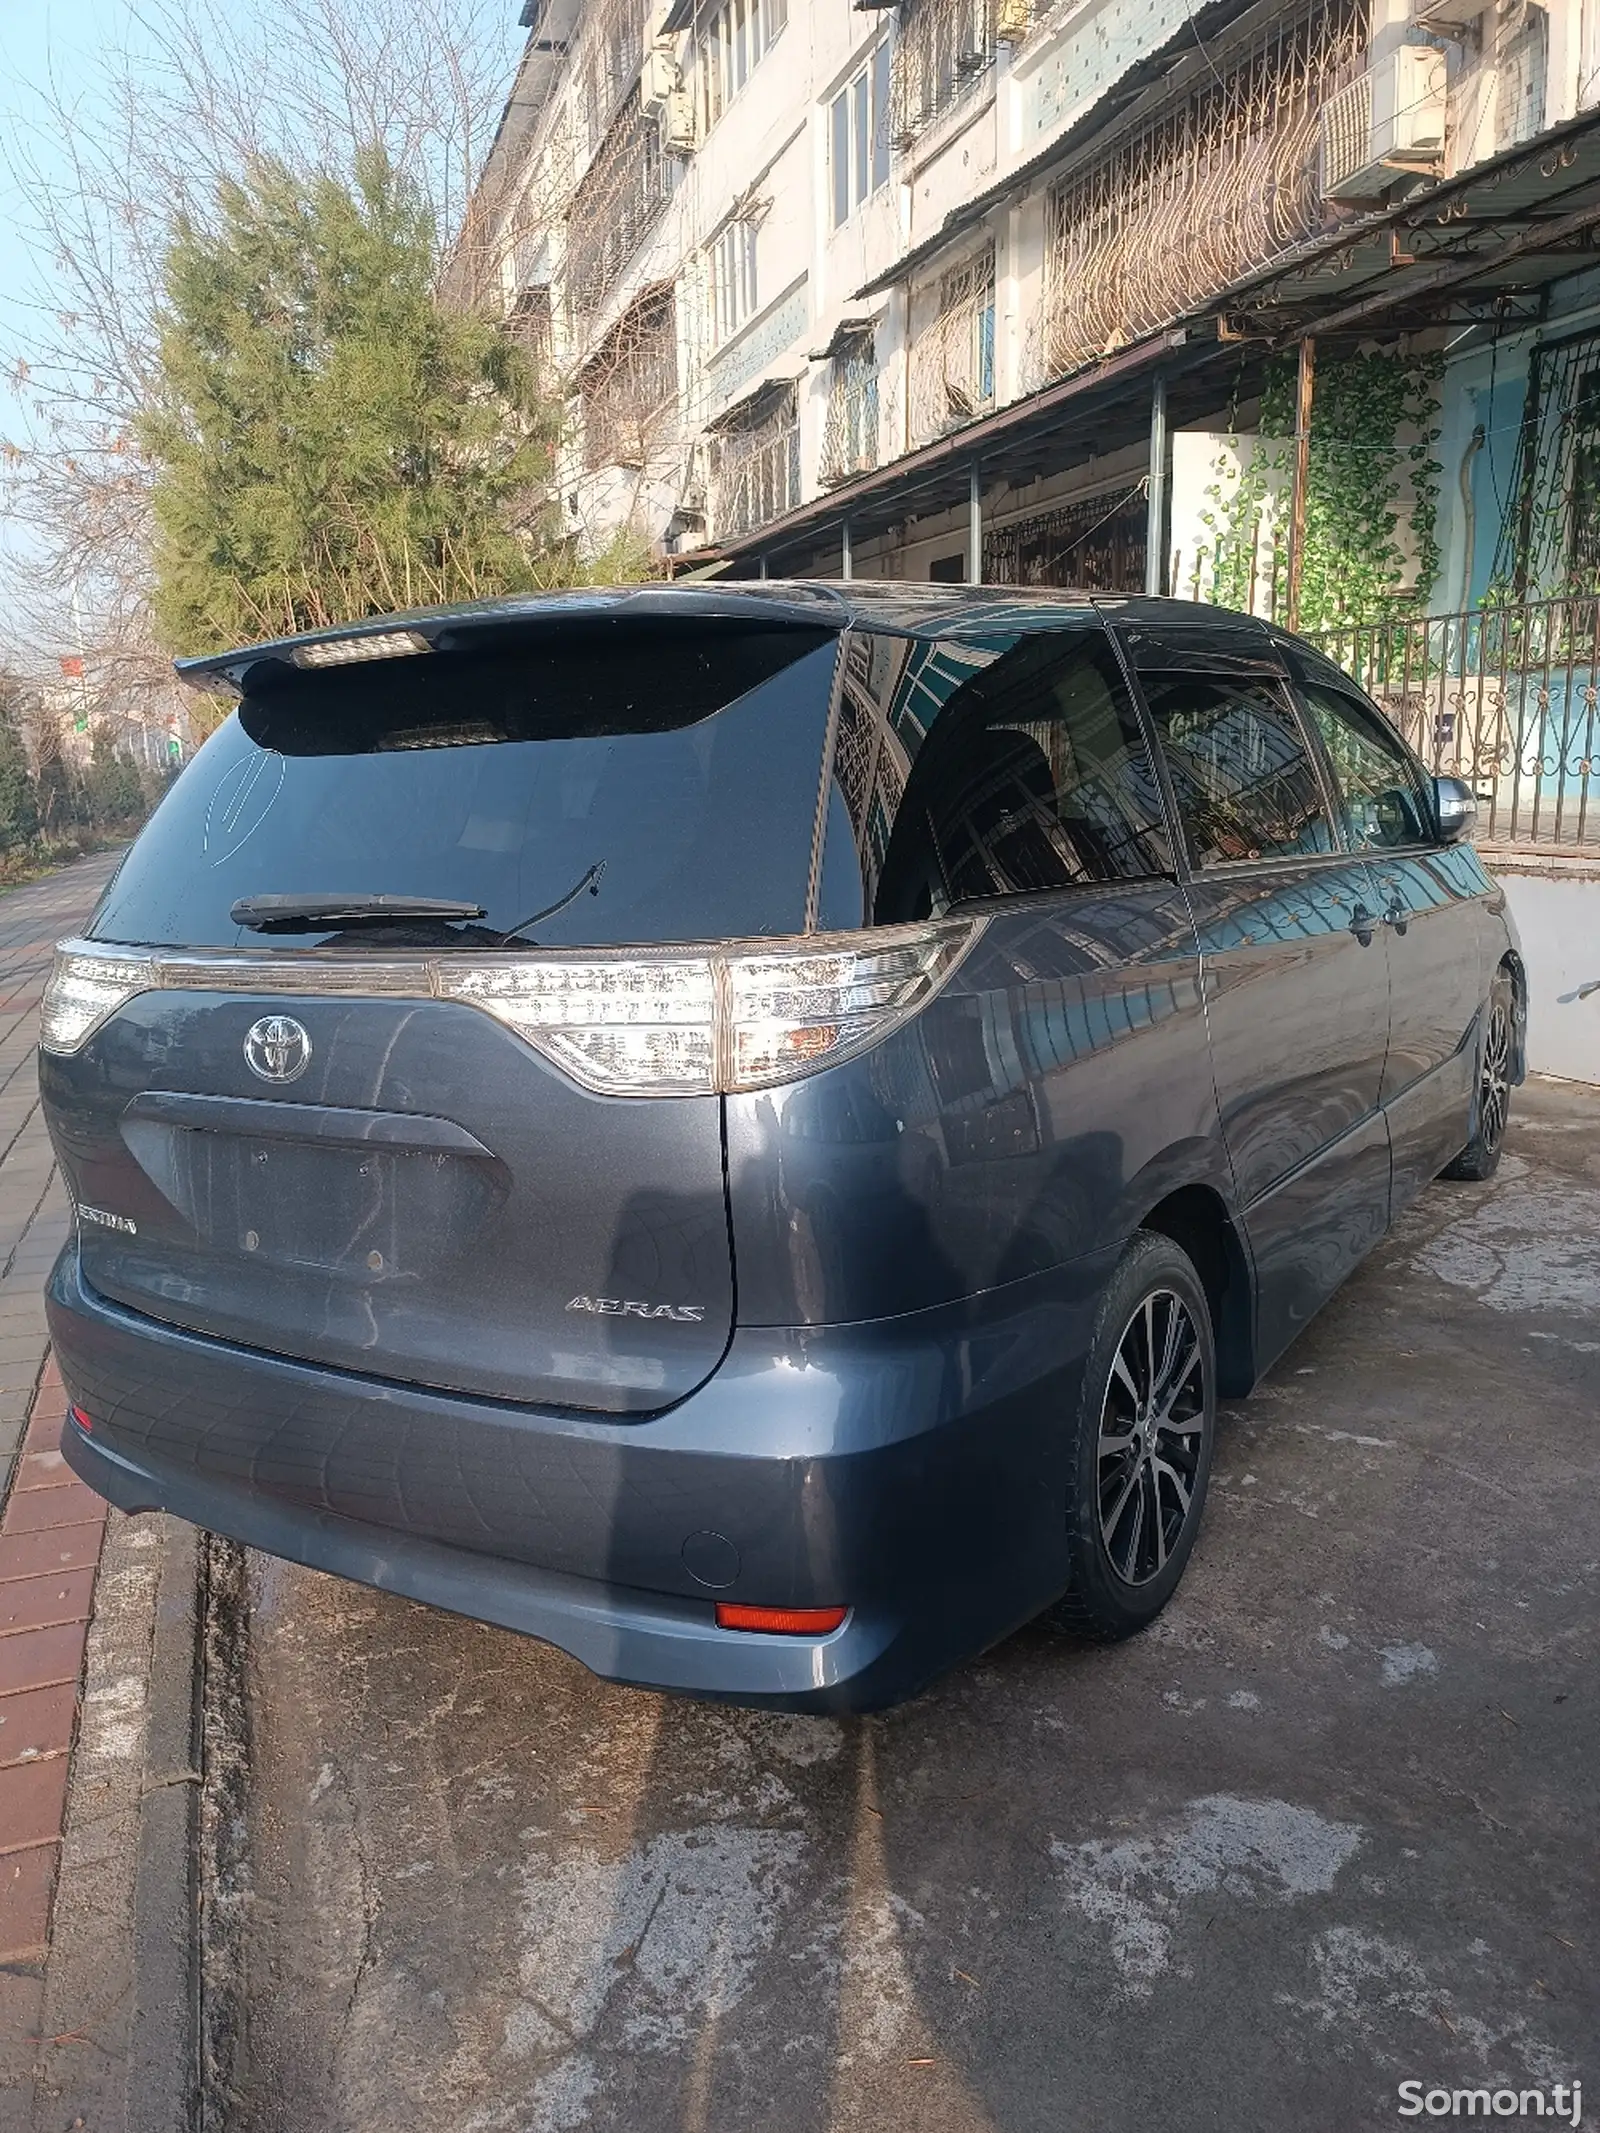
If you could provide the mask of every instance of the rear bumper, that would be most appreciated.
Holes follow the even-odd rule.
[[[1067,1430],[1105,1261],[1087,1260],[930,1313],[821,1330],[741,1329],[713,1379],[673,1409],[648,1421],[623,1423],[443,1394],[298,1363],[181,1331],[112,1303],[86,1286],[70,1243],[53,1273],[48,1301],[52,1334],[70,1396],[92,1419],[91,1437],[68,1425],[65,1450],[76,1472],[126,1510],[160,1508],[285,1558],[548,1640],[608,1679],[721,1699],[799,1709],[873,1709],[896,1701],[1038,1612],[1067,1581],[1063,1505]],[[821,1640],[720,1631],[713,1621],[717,1597],[767,1605],[851,1607],[846,1624]]]

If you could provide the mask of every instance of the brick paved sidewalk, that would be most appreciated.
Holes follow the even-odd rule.
[[[71,1212],[39,1109],[35,1059],[38,1005],[54,942],[84,922],[116,860],[102,855],[64,869],[46,881],[0,897],[0,2028],[9,2043],[32,2030],[42,1998],[42,1973],[96,1570],[104,1531],[106,1505],[68,1471],[58,1449],[66,1399],[49,1351],[41,1288],[68,1230]]]

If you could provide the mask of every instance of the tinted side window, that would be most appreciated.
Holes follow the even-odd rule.
[[[1298,693],[1322,737],[1333,766],[1344,824],[1351,842],[1359,849],[1391,848],[1433,841],[1433,830],[1422,781],[1407,751],[1381,718],[1345,694],[1318,684],[1301,682]]]
[[[1168,873],[1173,865],[1156,777],[1109,641],[1098,625],[1028,635],[1009,644],[919,646],[903,668],[879,745],[879,772],[866,790],[859,783],[859,723],[842,703],[836,781],[841,803],[830,823],[829,845],[848,822],[872,922],[892,923],[929,915],[971,898],[1028,894],[1085,883]],[[825,853],[822,924],[846,923],[827,909],[838,883]]]
[[[1327,852],[1335,848],[1320,781],[1292,711],[1273,682],[1265,679],[1157,671],[1140,677],[1159,734],[1195,865],[1204,868],[1242,861]]]

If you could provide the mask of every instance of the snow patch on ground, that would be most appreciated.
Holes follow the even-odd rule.
[[[1436,1675],[1439,1670],[1439,1661],[1433,1650],[1420,1642],[1385,1647],[1381,1651],[1383,1685],[1387,1687],[1401,1686],[1411,1681]]]
[[[1530,2078],[1548,2085],[1573,2078],[1571,2062],[1534,2033],[1520,2013],[1498,2021],[1486,2020],[1461,2005],[1458,1996],[1430,1978],[1421,1955],[1406,1944],[1354,1926],[1340,1924],[1315,1936],[1307,1954],[1312,1985],[1309,1994],[1276,1993],[1277,2003],[1313,2020],[1321,2030],[1336,2030],[1349,2039],[1369,2039],[1381,2022],[1391,2027],[1393,2015],[1412,2016],[1432,2030],[1443,2018],[1456,2045],[1474,2053],[1488,2077]],[[1483,1957],[1491,1952],[1479,1941],[1466,1952]]]
[[[1188,1906],[1202,1897],[1213,1905],[1218,1897],[1253,1906],[1290,1902],[1331,1889],[1339,1872],[1363,1841],[1361,1831],[1287,1802],[1212,1795],[1196,1801],[1155,1836],[1052,1845],[1052,1855],[1061,1870],[1065,1900],[1081,1916],[1108,1929],[1112,1957],[1128,1994],[1149,1996],[1155,1980],[1174,1968],[1173,1939]]]
[[[1504,1187],[1418,1252],[1415,1265],[1447,1283],[1473,1291],[1481,1302],[1497,1311],[1551,1310],[1592,1317],[1600,1316],[1600,1259],[1592,1242],[1600,1232],[1600,1190],[1543,1177],[1534,1185]]]
[[[604,2025],[629,2050],[681,2048],[703,2025],[727,2014],[748,1992],[756,1963],[771,1947],[786,1909],[788,1871],[797,1863],[805,1841],[798,1833],[727,1827],[659,1835],[613,1859],[589,1852],[536,1860],[524,1870],[519,1971],[522,1995],[506,2020],[505,2045],[516,2056],[561,2057],[587,2041]],[[570,2124],[551,2109],[529,2122],[529,2133]],[[565,2098],[575,2093],[570,2066],[549,2096]]]

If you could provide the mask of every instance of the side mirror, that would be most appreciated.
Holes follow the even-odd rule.
[[[1461,842],[1470,837],[1476,825],[1478,808],[1477,798],[1471,786],[1459,779],[1451,777],[1439,777],[1434,780],[1435,812],[1441,838],[1446,843]]]

